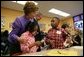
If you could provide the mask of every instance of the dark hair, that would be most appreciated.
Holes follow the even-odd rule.
[[[57,17],[53,17],[52,19],[57,19],[59,21],[61,20]],[[52,20],[51,19],[51,21],[52,21]]]
[[[32,12],[38,11],[38,7],[32,2],[26,2],[26,3],[23,9],[25,14],[26,15]]]
[[[6,30],[3,32],[3,36],[8,37],[8,32],[9,34],[8,30]]]
[[[58,20],[59,21],[61,20],[57,17],[52,17]]]
[[[64,28],[68,27],[70,26],[68,24],[64,24],[60,27],[66,29]]]
[[[25,31],[34,32],[35,31],[35,27],[38,25],[34,22],[30,22],[26,24]]]

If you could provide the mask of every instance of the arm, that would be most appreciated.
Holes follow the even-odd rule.
[[[62,31],[64,35],[69,36],[71,36],[70,33],[63,29],[60,30]]]
[[[18,35],[19,32],[20,34],[21,27],[21,23],[20,23],[18,18],[17,17],[15,21],[12,25],[12,30],[9,35],[9,40],[14,43],[16,43],[18,38],[19,38]]]
[[[46,42],[46,44],[52,45],[52,42],[54,41],[50,40],[54,38],[53,35],[54,37],[53,33],[53,29],[51,29],[53,28],[49,29],[47,34],[45,42]]]
[[[50,31],[52,30],[49,30],[48,33],[45,38],[45,42],[46,44],[50,44],[50,40],[49,37],[51,37],[51,32]]]
[[[51,42],[50,41],[46,36],[45,41],[45,42],[47,45]]]
[[[76,42],[75,39],[73,39],[73,43],[74,41],[77,45],[78,44],[77,40]]]

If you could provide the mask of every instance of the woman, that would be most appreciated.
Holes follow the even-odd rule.
[[[38,25],[37,21],[34,18],[36,15],[38,10],[38,7],[33,2],[26,2],[25,6],[24,7],[23,9],[24,10],[24,15],[19,17],[18,17],[15,19],[14,23],[12,24],[12,30],[9,35],[8,41],[9,41],[10,55],[16,54],[15,53],[18,53],[21,52],[21,49],[20,49],[20,44],[18,43],[23,42],[23,38],[20,37],[21,35],[25,31],[25,27],[27,23],[31,21],[31,22],[35,22]],[[38,31],[40,30],[38,29]],[[38,27],[39,27],[39,26]]]

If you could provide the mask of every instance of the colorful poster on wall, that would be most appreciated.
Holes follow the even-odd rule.
[[[75,28],[80,30],[83,31],[83,13],[82,15],[78,15],[73,17],[74,22],[74,26]]]

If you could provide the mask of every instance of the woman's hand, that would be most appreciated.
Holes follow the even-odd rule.
[[[23,37],[19,37],[17,38],[18,40],[21,44],[24,43],[25,43],[25,39]]]
[[[36,41],[35,44],[37,46],[41,46],[42,44],[42,42],[40,41]]]
[[[36,42],[31,44],[30,46],[29,44],[29,48],[32,48],[34,46],[41,46],[42,45],[41,41],[36,41]]]
[[[74,40],[75,43],[78,44],[80,44],[78,42]]]

